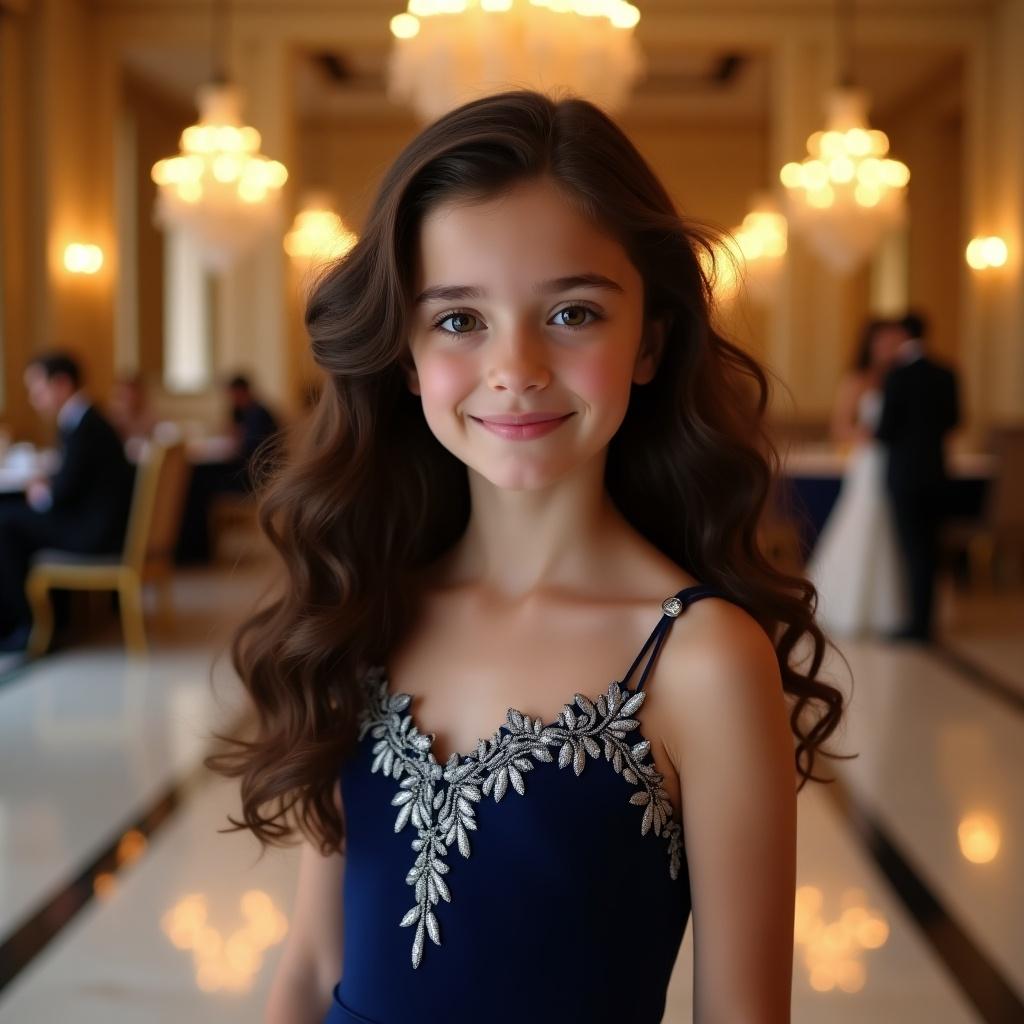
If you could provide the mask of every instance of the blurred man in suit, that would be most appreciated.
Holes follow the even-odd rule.
[[[253,456],[264,441],[276,433],[279,428],[276,418],[254,393],[248,376],[237,374],[228,381],[227,388],[230,404],[230,413],[238,448],[238,458],[245,489],[250,490],[254,482],[251,475]]]
[[[225,382],[224,389],[229,405],[229,419],[228,430],[232,438],[232,453],[226,460],[196,463],[193,467],[184,507],[180,531],[175,550],[175,559],[178,564],[202,563],[210,560],[211,542],[208,519],[211,506],[217,496],[224,493],[244,494],[253,492],[256,482],[253,475],[255,454],[279,429],[278,421],[269,408],[258,399],[247,375],[237,374]]]
[[[876,435],[888,448],[887,486],[890,492],[898,535],[905,559],[911,604],[911,621],[891,639],[905,639],[928,643],[933,637],[933,600],[939,526],[946,507],[948,487],[944,453],[945,435],[959,424],[958,380],[951,369],[929,358],[925,352],[926,323],[923,317],[912,312],[900,321],[905,338],[897,351],[895,362],[885,381],[883,407]]]
[[[25,648],[32,623],[23,587],[33,554],[44,547],[89,554],[119,552],[123,543],[135,471],[126,458],[119,436],[83,391],[81,370],[74,358],[63,352],[33,358],[23,374],[30,403],[41,415],[55,418],[61,451],[60,467],[51,477],[32,479],[26,487],[25,503],[0,507],[0,650],[20,650]]]

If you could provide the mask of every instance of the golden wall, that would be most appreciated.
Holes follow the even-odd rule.
[[[136,368],[160,376],[163,312],[161,237],[151,223],[151,163],[176,149],[176,135],[195,114],[189,102],[156,89],[129,70],[127,55],[161,45],[205,53],[209,27],[201,6],[73,0],[0,0],[0,84],[4,93],[0,169],[3,258],[3,420],[28,437],[39,429],[24,403],[19,375],[29,353],[60,343],[81,354],[94,392],[104,398],[117,372]],[[912,168],[906,243],[906,297],[932,321],[934,351],[962,369],[968,426],[978,435],[991,423],[1024,417],[1024,271],[1019,253],[1024,236],[1024,75],[1015,56],[1024,50],[1024,6],[1005,0],[991,4],[952,4],[930,19],[898,4],[864,14],[858,30],[858,47],[936,47],[951,56],[949,81],[901,108],[879,111],[875,123],[890,134],[894,152]],[[835,70],[828,50],[832,27],[821,4],[765,4],[741,20],[726,0],[694,12],[669,4],[652,4],[645,29],[665,45],[745,48],[768,54],[773,71],[765,116],[751,122],[663,121],[627,109],[620,118],[684,212],[728,228],[739,223],[750,199],[784,159],[800,158],[804,138],[822,122],[820,99]],[[232,75],[248,93],[247,119],[264,133],[264,150],[291,167],[287,204],[293,213],[308,187],[329,188],[349,226],[359,231],[382,170],[417,127],[409,113],[385,106],[319,121],[299,121],[294,106],[296,54],[311,47],[386,47],[386,20],[353,6],[310,3],[284,13],[240,0],[233,7]],[[795,238],[777,309],[742,308],[730,323],[736,334],[779,377],[777,415],[808,422],[824,420],[863,321],[877,299],[868,268],[845,279],[833,278]],[[309,370],[301,329],[301,286],[275,243],[226,277],[217,290],[218,373],[244,360],[272,401],[293,409]],[[961,254],[968,236],[999,232],[1011,245],[1010,265],[984,280],[966,268]],[[72,277],[60,266],[64,244],[81,238],[101,244],[107,259],[95,277]],[[212,416],[215,397],[180,402]]]

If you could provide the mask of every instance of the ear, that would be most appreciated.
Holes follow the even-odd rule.
[[[645,384],[650,382],[655,375],[664,348],[667,323],[665,318],[654,320],[646,320],[643,336],[634,367],[632,381],[636,384]]]

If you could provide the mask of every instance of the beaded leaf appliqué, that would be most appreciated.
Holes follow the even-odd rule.
[[[432,754],[433,735],[419,733],[408,710],[411,694],[389,694],[385,668],[377,666],[367,673],[368,700],[360,719],[359,740],[369,731],[374,742],[371,770],[399,780],[399,790],[390,803],[399,809],[393,830],[398,833],[411,822],[418,834],[411,844],[417,857],[405,880],[414,888],[416,902],[399,922],[402,927],[417,925],[410,958],[415,969],[422,962],[426,935],[440,946],[440,926],[433,908],[442,899],[451,903],[451,893],[443,877],[450,869],[445,859],[453,842],[464,858],[471,854],[470,832],[477,830],[475,804],[487,796],[499,803],[511,786],[520,796],[525,795],[525,775],[539,762],[557,761],[560,770],[571,765],[577,777],[584,769],[588,755],[599,759],[602,755],[636,789],[629,802],[644,809],[639,823],[642,836],[652,831],[666,840],[670,878],[677,880],[682,862],[682,826],[672,820],[672,807],[660,773],[648,758],[651,744],[646,739],[632,745],[625,738],[640,725],[633,716],[644,703],[645,691],[629,691],[613,681],[595,701],[576,693],[573,704],[565,704],[555,724],[546,725],[510,707],[505,724],[467,756],[453,752],[443,767]]]

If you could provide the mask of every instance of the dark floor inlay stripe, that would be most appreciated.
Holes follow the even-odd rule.
[[[911,865],[876,819],[840,779],[824,787],[833,803],[863,843],[930,944],[986,1024],[1018,1024],[1024,1020],[1024,1002],[998,968],[974,942],[964,929],[953,917]]]
[[[966,681],[998,698],[1019,712],[1024,713],[1024,692],[1020,689],[946,643],[940,643],[933,646],[934,653],[956,669]]]
[[[116,876],[118,871],[137,861],[119,856],[119,847],[128,832],[138,832],[148,840],[194,792],[214,776],[200,762],[194,769],[168,786],[140,816],[118,829],[106,847],[69,882],[54,893],[50,899],[33,913],[0,943],[0,993],[91,900],[105,876]]]

